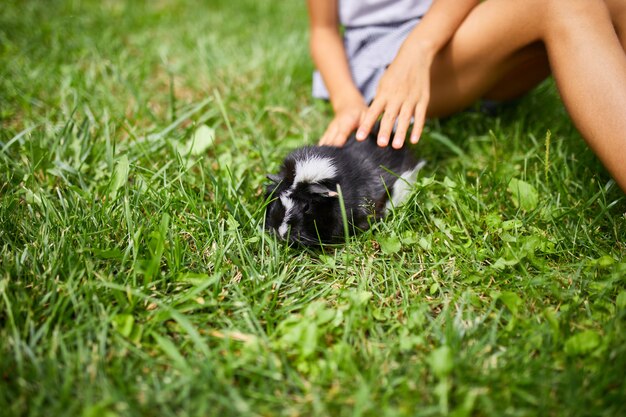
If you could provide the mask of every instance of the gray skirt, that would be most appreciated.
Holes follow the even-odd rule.
[[[421,19],[421,16],[407,21],[384,25],[357,27],[346,27],[344,34],[344,45],[348,60],[353,81],[368,103],[372,101],[375,95],[378,84],[386,68],[395,57],[401,45],[412,30]],[[315,71],[313,75],[312,96],[318,98],[329,99],[329,94],[319,71]]]

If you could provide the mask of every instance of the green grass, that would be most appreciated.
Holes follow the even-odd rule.
[[[275,170],[291,148],[315,142],[330,119],[329,107],[309,97],[312,66],[308,53],[304,2],[216,1],[8,1],[0,10],[0,414],[79,416],[235,416],[440,416],[617,416],[626,414],[626,200],[571,125],[550,81],[496,118],[473,112],[430,123],[416,151],[428,162],[408,203],[368,232],[323,251],[292,249],[262,232],[264,174]]]

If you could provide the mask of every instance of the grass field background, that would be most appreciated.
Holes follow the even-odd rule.
[[[415,152],[428,161],[408,202],[374,228],[340,246],[317,251],[290,248],[261,232],[265,173],[275,171],[290,148],[315,143],[332,116],[327,105],[310,98],[311,73],[304,2],[298,1],[32,1],[4,0],[0,10],[0,412],[8,416],[213,416],[440,416],[617,416],[626,414],[626,200],[571,125],[551,81],[494,117],[473,111],[429,123]]]

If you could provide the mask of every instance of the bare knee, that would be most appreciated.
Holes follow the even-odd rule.
[[[545,7],[542,11],[547,14],[549,18],[555,19],[575,15],[594,14],[599,12],[604,13],[608,13],[608,3],[613,0],[545,0],[542,2]]]
[[[602,24],[610,20],[611,15],[606,0],[544,0],[540,10],[538,14],[543,18],[543,24],[545,38],[566,36],[573,31],[579,31],[587,25],[593,25]],[[624,2],[620,0],[618,2]]]

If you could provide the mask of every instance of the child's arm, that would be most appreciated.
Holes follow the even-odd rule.
[[[393,127],[397,121],[397,126],[392,144],[393,148],[401,148],[412,117],[414,117],[414,124],[410,142],[417,143],[421,134],[429,101],[430,89],[430,67],[436,54],[447,44],[470,11],[480,0],[435,0],[423,19],[409,35],[402,45],[398,53],[382,77],[377,90],[376,96],[365,115],[357,133],[357,139],[362,140],[366,138],[379,116],[383,115],[378,136],[378,144],[385,147],[389,142]]]
[[[365,101],[352,79],[347,58],[339,30],[339,24],[337,0],[308,0],[310,27],[310,47],[313,60],[322,77],[330,95],[330,100],[336,115],[320,140],[321,145],[342,145],[346,140],[349,134],[357,128],[367,108]]]

